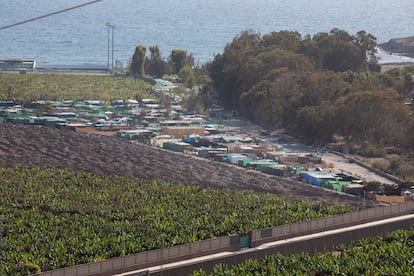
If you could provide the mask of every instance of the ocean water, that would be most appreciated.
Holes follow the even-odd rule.
[[[112,33],[108,36],[107,21],[116,27],[113,32],[114,42],[114,59],[126,65],[133,53],[136,45],[158,45],[164,57],[168,57],[172,49],[185,49],[193,55],[199,64],[213,59],[214,54],[222,53],[225,45],[243,30],[253,30],[264,34],[273,31],[289,30],[311,35],[321,32],[328,32],[333,28],[342,29],[352,34],[364,30],[376,36],[379,44],[392,38],[410,36],[414,35],[414,4],[412,0],[336,0],[293,0],[289,1],[267,0],[155,0],[148,1],[131,0],[104,0],[94,4],[14,27],[0,30],[0,59],[15,57],[34,59],[38,62],[53,64],[108,64],[108,39],[112,40]],[[0,27],[43,15],[84,3],[91,0],[0,0]],[[414,60],[380,53],[381,62],[402,61],[410,61]]]

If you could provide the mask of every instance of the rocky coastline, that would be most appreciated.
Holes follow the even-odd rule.
[[[395,38],[391,39],[387,42],[379,44],[378,46],[385,51],[391,53],[414,58],[414,36],[410,36],[412,37],[399,38]]]

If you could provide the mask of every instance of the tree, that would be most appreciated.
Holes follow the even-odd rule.
[[[320,144],[324,144],[332,141],[332,139],[335,129],[335,119],[336,108],[329,102],[327,101],[319,105],[311,106],[306,106],[298,110],[294,132],[304,140],[304,141],[314,143]]]
[[[196,82],[197,80],[196,74],[195,72],[189,65],[185,64],[180,70],[178,74],[178,75],[184,82],[188,88],[192,88]]]
[[[130,67],[130,69],[134,76],[135,75],[142,75],[145,73],[144,64],[145,66],[145,61],[146,49],[144,46],[140,45],[138,45],[137,47],[136,45],[135,51],[133,55],[132,60]]]
[[[214,95],[214,91],[212,83],[211,82],[207,82],[202,85],[200,90],[198,94],[199,98],[200,98],[200,102],[203,107],[204,110],[206,110],[210,108],[213,102]]]
[[[288,68],[289,71],[298,72],[313,70],[313,66],[309,59],[302,54],[293,51],[300,46],[300,35],[295,32],[288,32],[272,33],[262,38],[258,33],[250,31],[244,31],[239,35],[229,44],[225,48],[223,55],[216,55],[211,67],[211,76],[214,86],[220,94],[225,109],[239,109],[241,104],[241,94],[246,93],[262,80],[273,70],[280,68]],[[243,113],[247,110],[239,110]]]
[[[188,55],[186,50],[177,49],[173,49],[170,56],[170,61],[173,73],[174,73],[178,74],[183,66],[186,65],[193,67],[194,65],[194,59],[191,54],[189,55]]]
[[[367,33],[364,31],[359,31],[355,37],[354,40],[355,38],[356,43],[360,46],[362,51],[361,52],[362,55],[366,56],[366,55],[371,59],[377,60],[376,56],[377,50],[377,45],[376,38],[374,35]]]
[[[404,139],[407,135],[407,130],[409,123],[408,111],[403,102],[394,91],[386,90],[381,91],[367,91],[365,92],[357,91],[337,100],[335,105],[338,106],[337,122],[340,127],[336,131],[345,137],[348,144],[355,142],[361,142],[366,141],[370,143],[382,145],[399,144],[403,143]]]
[[[295,52],[297,52],[301,45],[301,36],[299,32],[293,31],[282,31],[278,32],[272,32],[263,36],[262,38],[261,45],[265,47],[276,46],[277,46],[283,49],[288,50]]]
[[[318,50],[318,56],[321,60],[322,67],[331,70],[338,72],[343,72],[348,70],[357,71],[362,69],[365,58],[361,58],[361,51],[357,45],[351,40],[349,40],[349,34],[348,36],[341,32],[337,31],[327,36],[324,36],[321,38],[316,37],[316,43]]]
[[[214,83],[214,87],[218,90],[225,109],[231,110],[234,109],[238,109],[240,104],[240,96],[243,91],[241,87],[247,88],[243,80],[241,80],[242,67],[246,60],[256,53],[256,50],[260,42],[261,37],[257,32],[251,31],[244,31],[234,38],[232,42],[225,47],[223,55],[217,55],[213,63],[213,68],[218,71],[222,72],[224,78],[216,78],[217,74],[212,74],[211,76]],[[219,83],[222,79],[223,83]]]
[[[149,47],[150,53],[150,57],[146,59],[145,66],[145,72],[150,75],[160,78],[162,78],[163,75],[168,72],[168,65],[166,61],[162,58],[160,51],[157,45],[154,45]]]
[[[304,39],[300,48],[300,52],[304,54],[315,62],[316,67],[320,69],[326,69],[338,72],[344,72],[348,70],[357,71],[365,71],[369,70],[374,71],[378,71],[379,69],[376,53],[376,37],[363,31],[358,32],[356,36],[351,35],[345,31],[335,28],[328,33],[322,32],[315,35],[311,39],[309,36]]]

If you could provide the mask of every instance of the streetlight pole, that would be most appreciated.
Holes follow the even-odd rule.
[[[111,74],[113,73],[114,63],[113,65],[114,57],[114,32],[115,26],[113,25],[109,22],[107,22],[106,25],[108,28],[108,33],[107,50],[108,50],[107,55],[107,68],[111,73]],[[112,30],[112,49],[111,67],[109,61],[110,59],[110,30]]]
[[[110,68],[109,60],[110,58],[110,36],[109,38],[110,34],[110,23],[108,22],[106,23],[107,29],[107,69],[109,72]]]
[[[111,60],[112,65],[111,66],[112,70],[112,74],[113,74],[114,68],[114,32],[115,26],[113,25],[111,25],[112,33],[112,62]]]

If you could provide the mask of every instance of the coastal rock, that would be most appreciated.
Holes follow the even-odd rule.
[[[389,41],[385,43],[379,44],[379,47],[389,52],[411,57],[414,57],[414,36],[410,36],[412,37],[398,38],[390,39]]]

